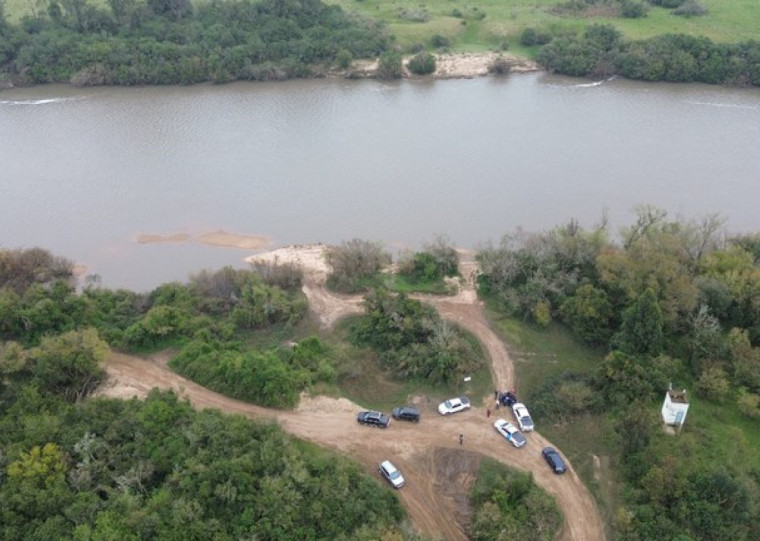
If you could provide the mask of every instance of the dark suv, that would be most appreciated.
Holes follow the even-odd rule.
[[[420,418],[420,411],[416,407],[412,406],[395,407],[392,412],[393,418],[399,420],[404,420],[414,422],[419,422]]]
[[[542,454],[544,458],[556,474],[560,474],[565,473],[566,469],[566,465],[558,452],[552,447],[546,447],[542,449]]]
[[[376,411],[364,411],[359,413],[357,419],[359,423],[376,427],[385,428],[389,426],[390,422],[390,418],[386,415],[380,412]]]

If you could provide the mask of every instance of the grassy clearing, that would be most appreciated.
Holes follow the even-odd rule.
[[[553,324],[547,329],[542,329],[513,318],[507,318],[490,309],[486,312],[496,331],[507,344],[515,367],[518,396],[527,398],[546,378],[565,372],[588,373],[596,369],[604,358],[604,353],[599,350],[591,349],[579,342],[561,325]],[[573,418],[572,423],[538,426],[538,430],[561,449],[570,460],[574,468],[596,499],[607,528],[608,538],[620,497],[621,484],[615,468],[615,443],[609,419],[602,415],[586,415]]]
[[[541,329],[526,322],[502,316],[490,308],[487,313],[496,331],[508,345],[511,357],[514,363],[517,381],[515,386],[520,396],[527,396],[542,382],[547,378],[564,372],[587,373],[591,372],[600,364],[604,357],[604,351],[591,349],[581,343],[560,324],[552,324],[546,329]]]
[[[431,0],[415,6],[415,13],[424,10],[428,16],[427,22],[414,22],[404,18],[404,12],[408,13],[409,4],[379,0],[327,0],[346,9],[384,20],[398,39],[398,43],[404,47],[419,43],[427,44],[433,35],[439,34],[451,38],[454,51],[482,51],[499,48],[502,42],[507,41],[512,52],[533,56],[533,50],[519,47],[519,36],[526,27],[546,28],[555,33],[566,31],[577,32],[590,24],[605,23],[614,25],[628,37],[634,39],[646,38],[667,33],[683,33],[708,37],[717,42],[734,42],[760,38],[760,4],[755,0],[700,0],[709,11],[708,16],[689,18],[674,16],[670,10],[652,7],[647,17],[640,19],[626,19],[619,17],[597,17],[560,15],[550,9],[558,5],[560,0],[478,0],[466,3],[453,0]]]
[[[314,390],[319,393],[345,397],[365,407],[388,412],[394,407],[414,401],[421,405],[423,414],[435,414],[437,406],[441,401],[454,395],[465,394],[477,405],[481,397],[490,396],[493,388],[492,378],[484,356],[481,351],[481,368],[473,373],[469,382],[462,381],[450,386],[442,385],[434,385],[422,380],[398,380],[390,373],[383,369],[375,352],[348,344],[347,338],[348,330],[356,318],[349,318],[339,324],[328,339],[335,347],[339,375],[337,383],[333,387],[322,386]],[[468,336],[467,340],[476,340],[472,337]]]

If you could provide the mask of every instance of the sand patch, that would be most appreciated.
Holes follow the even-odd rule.
[[[190,240],[190,235],[185,233],[177,233],[175,234],[166,235],[150,234],[142,234],[138,236],[137,241],[140,244],[169,243],[175,243],[186,242]]]
[[[234,233],[230,233],[223,230],[217,230],[217,231],[204,234],[197,238],[200,243],[214,246],[227,247],[249,250],[256,250],[264,247],[269,244],[269,240],[263,236],[253,235],[243,235]]]
[[[257,250],[267,246],[271,243],[266,237],[259,235],[251,235],[232,233],[220,229],[220,230],[205,233],[195,237],[187,233],[179,233],[163,235],[159,234],[141,234],[136,238],[139,244],[198,243],[212,246],[241,249],[246,250]]]
[[[314,282],[322,285],[330,271],[330,268],[326,261],[324,256],[327,246],[323,244],[313,244],[311,245],[294,245],[283,247],[263,253],[254,255],[246,258],[247,262],[252,263],[257,261],[276,264],[292,264],[302,269],[308,282]]]

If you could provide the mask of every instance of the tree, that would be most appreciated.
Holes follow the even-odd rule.
[[[610,339],[613,316],[613,310],[605,291],[597,288],[590,284],[584,284],[575,291],[575,295],[568,297],[563,303],[560,310],[564,322],[569,325],[575,334],[589,344],[605,344]]]
[[[165,16],[172,20],[178,20],[193,13],[193,8],[190,0],[147,0],[147,5],[155,14]]]
[[[348,292],[354,292],[361,289],[361,281],[374,275],[391,262],[391,255],[384,250],[382,243],[358,239],[354,239],[337,246],[329,247],[325,252],[325,259],[332,269],[328,279],[328,285],[338,290]]]
[[[407,65],[408,69],[413,73],[417,75],[426,75],[434,73],[436,69],[436,59],[434,55],[426,52],[421,52],[410,59]]]
[[[397,79],[403,77],[403,61],[401,53],[395,50],[387,50],[380,56],[378,66],[378,77],[381,79]]]
[[[94,390],[105,374],[101,364],[110,351],[107,343],[100,339],[97,332],[93,329],[72,331],[56,337],[44,338],[39,346],[29,352],[29,363],[31,373],[41,390],[60,395],[70,402],[81,400]]]
[[[663,317],[657,299],[653,291],[648,288],[623,313],[621,329],[613,338],[613,345],[622,351],[635,355],[643,355],[651,357],[657,356],[662,350],[664,346],[663,327]]]
[[[727,340],[731,367],[733,372],[734,381],[739,384],[745,386],[754,391],[760,391],[760,349],[752,347],[749,338],[749,333],[745,330],[734,328],[729,332]]]

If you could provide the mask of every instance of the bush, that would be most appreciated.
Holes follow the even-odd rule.
[[[688,17],[703,16],[708,14],[708,9],[696,0],[687,0],[675,9],[672,14],[684,17]]]
[[[346,49],[340,49],[336,55],[336,65],[341,69],[348,69],[351,65],[354,58],[352,53]]]
[[[358,239],[354,239],[341,245],[328,248],[325,254],[327,263],[332,267],[332,271],[328,278],[328,285],[337,290],[347,292],[355,292],[361,290],[361,281],[376,274],[385,266],[391,262],[391,255],[385,252],[381,243],[374,242]]]
[[[378,78],[388,80],[401,78],[403,74],[403,62],[401,54],[398,51],[390,50],[383,53],[380,57],[378,67]]]
[[[434,47],[439,49],[443,48],[447,48],[451,46],[451,40],[444,36],[438,34],[434,34],[430,39],[430,44]]]
[[[711,400],[719,402],[723,400],[728,394],[730,390],[730,383],[727,374],[722,368],[716,366],[712,366],[705,369],[700,376],[697,384],[697,388],[701,395]]]
[[[400,18],[414,22],[420,22],[422,23],[426,22],[430,19],[430,15],[426,9],[412,9],[402,8],[399,13]]]
[[[417,75],[428,75],[434,73],[436,69],[436,60],[434,55],[426,52],[421,52],[410,59],[407,65],[408,69],[413,73]]]
[[[740,388],[737,399],[738,408],[742,415],[752,418],[760,418],[760,395],[748,392],[745,388]]]
[[[680,5],[684,3],[684,0],[647,0],[650,4],[670,9],[679,7]]]
[[[507,59],[502,56],[498,56],[492,60],[488,67],[488,72],[492,74],[499,75],[505,75],[511,72],[511,65]]]
[[[552,40],[552,36],[550,32],[540,31],[534,28],[528,27],[522,32],[520,39],[521,44],[526,46],[543,45],[547,44]]]
[[[624,0],[621,5],[621,13],[622,17],[627,18],[639,18],[646,17],[647,13],[647,8],[642,2],[634,0]]]

